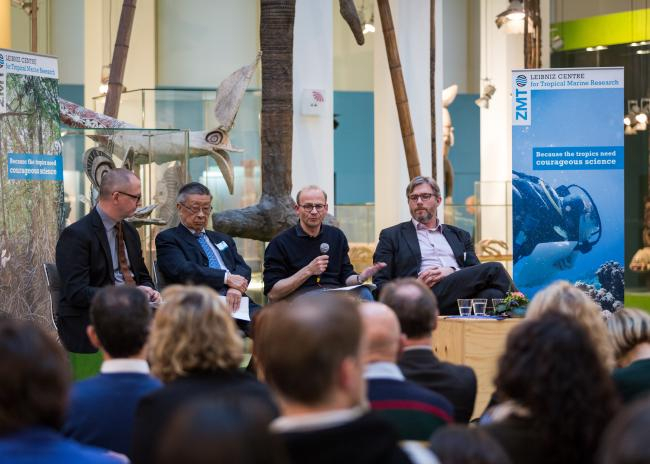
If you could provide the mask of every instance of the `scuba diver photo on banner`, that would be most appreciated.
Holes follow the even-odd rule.
[[[514,70],[512,77],[512,137],[513,273],[516,286],[530,298],[540,289],[558,279],[567,280],[590,294],[603,309],[613,311],[623,305],[624,275],[624,199],[623,100],[623,68],[573,68],[569,69]]]

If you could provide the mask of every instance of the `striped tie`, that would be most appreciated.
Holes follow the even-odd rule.
[[[220,269],[222,268],[219,263],[217,257],[212,249],[209,245],[205,234],[204,232],[197,235],[198,242],[208,258],[208,267],[214,269]]]

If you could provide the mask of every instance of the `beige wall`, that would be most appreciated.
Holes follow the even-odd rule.
[[[254,61],[259,47],[259,0],[195,0],[189,1],[167,0],[157,0],[157,85],[172,87],[201,87],[216,88],[221,81],[235,70]],[[259,66],[258,74],[250,85],[259,88]]]

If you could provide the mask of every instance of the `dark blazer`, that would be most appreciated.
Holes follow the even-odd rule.
[[[156,240],[157,265],[167,284],[176,283],[206,285],[225,295],[228,287],[224,285],[225,269],[213,269],[208,267],[208,259],[197,239],[184,225],[180,224],[176,227],[168,229],[158,234]],[[220,255],[226,267],[230,273],[243,276],[250,281],[251,275],[251,270],[242,257],[238,254],[235,242],[231,237],[220,232],[206,230],[206,235]],[[222,242],[228,246],[222,251],[216,246]]]
[[[456,423],[468,423],[471,418],[475,403],[477,388],[477,379],[475,373],[470,367],[462,365],[456,365],[438,360],[430,349],[413,349],[403,351],[398,362],[398,366],[407,379],[423,387],[440,394],[448,399],[454,407],[454,417]]]
[[[415,227],[410,220],[385,229],[380,232],[379,239],[373,258],[373,262],[384,262],[388,265],[375,274],[373,281],[380,291],[382,285],[393,279],[403,277],[417,277],[421,264],[421,252],[418,241]],[[442,224],[442,233],[451,247],[456,260],[461,268],[481,264],[475,253],[472,239],[469,233],[454,226]]]
[[[135,419],[132,452],[131,456],[133,464],[155,463],[155,453],[163,436],[165,428],[180,408],[196,400],[213,398],[218,399],[226,399],[230,397],[245,398],[251,401],[256,401],[256,406],[271,419],[278,415],[278,410],[266,386],[260,383],[250,375],[235,370],[233,371],[195,372],[183,377],[179,377],[160,389],[144,397],[140,402],[137,409]]]
[[[113,265],[104,225],[98,212],[94,208],[89,214],[64,229],[59,238],[56,248],[56,264],[61,280],[60,302],[57,317],[57,326],[61,340],[68,351],[80,353],[92,353],[97,351],[90,343],[84,330],[89,323],[89,309],[92,299],[100,288],[115,285]],[[135,228],[124,221],[123,233],[129,261],[137,285],[143,285],[155,288],[143,258],[140,238]]]

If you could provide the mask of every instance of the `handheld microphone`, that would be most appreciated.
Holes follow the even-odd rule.
[[[320,244],[320,248],[319,248],[321,255],[326,255],[328,252],[330,248],[328,243],[324,242]],[[316,280],[317,284],[320,284],[320,275],[318,275]]]

